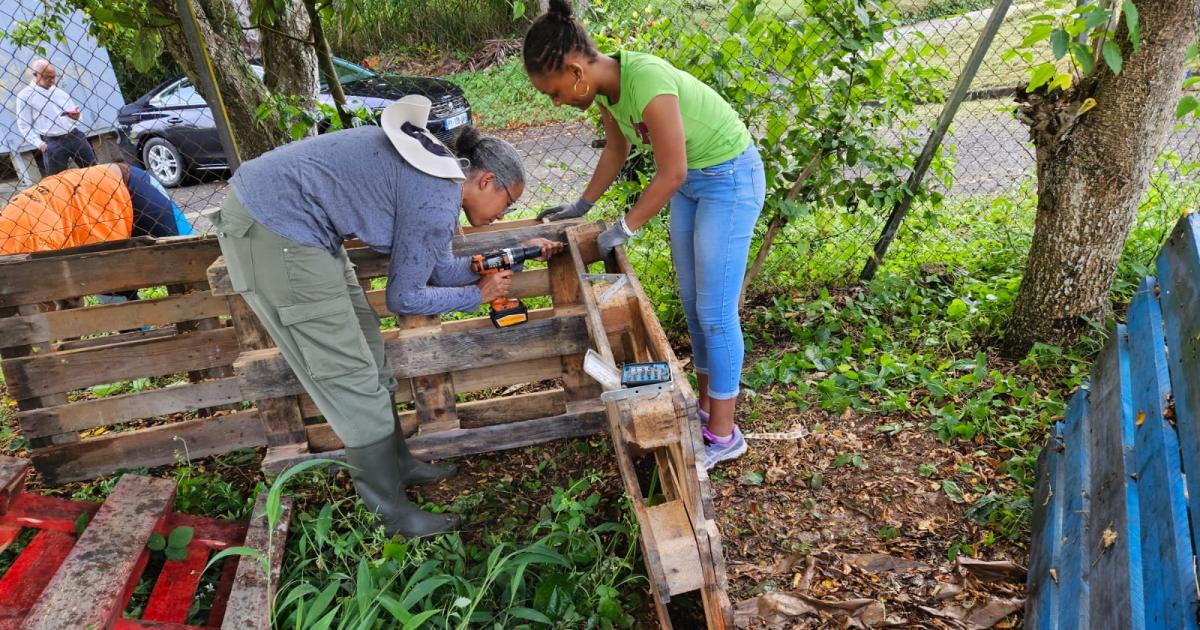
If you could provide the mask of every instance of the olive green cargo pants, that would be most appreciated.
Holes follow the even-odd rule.
[[[333,255],[323,249],[299,244],[269,230],[250,215],[231,189],[214,223],[233,287],[251,307],[322,414],[346,447],[363,447],[388,437],[393,431],[393,393],[397,387],[394,370],[385,356],[379,318],[367,301],[344,248]]]

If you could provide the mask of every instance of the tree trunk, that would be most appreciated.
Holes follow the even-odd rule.
[[[347,106],[346,99],[332,62],[332,55],[322,25],[319,10],[315,0],[303,0],[309,20],[313,37],[314,48],[318,66],[328,86],[343,129],[349,129],[352,125],[352,119]]]
[[[1002,347],[1005,356],[1023,357],[1036,341],[1070,344],[1089,320],[1100,320],[1109,313],[1109,293],[1124,245],[1148,185],[1154,162],[1170,130],[1183,79],[1186,49],[1197,40],[1200,6],[1195,0],[1140,0],[1142,48],[1131,57],[1124,19],[1117,35],[1125,61],[1121,75],[1114,75],[1105,67],[1073,86],[1068,92],[1018,94],[1018,117],[1028,126],[1037,153],[1038,203],[1033,240],[1013,314],[1006,327]],[[1096,107],[1079,116],[1079,107],[1089,96],[1097,101]]]
[[[256,120],[257,107],[269,96],[266,87],[254,72],[240,46],[242,34],[237,17],[237,10],[231,0],[189,0],[196,17],[196,24],[208,54],[208,60],[193,58],[183,32],[180,28],[164,29],[162,34],[166,49],[183,69],[194,85],[202,86],[206,83],[200,80],[199,71],[211,74],[219,91],[241,161],[249,160],[288,141],[288,137],[271,118],[261,123]],[[177,10],[176,0],[149,0],[153,9],[178,23],[181,18]],[[221,116],[220,103],[208,98],[216,119]]]
[[[294,0],[287,3],[273,24],[261,28],[261,45],[263,65],[265,72],[263,80],[268,90],[272,93],[295,97],[301,101],[297,104],[306,109],[314,108],[319,86],[317,57],[312,44],[313,39],[308,13],[302,1]],[[309,129],[308,135],[315,135],[317,130],[315,126]]]

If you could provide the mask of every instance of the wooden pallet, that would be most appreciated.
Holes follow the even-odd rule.
[[[1108,341],[1094,365],[1089,383],[1072,396],[1064,420],[1055,426],[1053,436],[1040,457],[1035,495],[1025,625],[1034,629],[1196,629],[1200,605],[1195,556],[1200,537],[1200,217],[1192,213],[1181,220],[1158,258],[1157,277],[1145,278],[1128,310],[1127,323],[1111,328]]]
[[[104,504],[65,500],[22,492],[29,461],[0,456],[0,550],[14,543],[24,527],[38,530],[0,580],[0,627],[57,630],[66,628],[192,630],[203,628],[264,629],[270,628],[270,600],[282,558],[290,505],[285,505],[282,525],[269,536],[265,518],[265,492],[258,498],[250,524],[181,514],[171,510],[176,485],[170,480],[131,475],[122,476]],[[165,560],[140,619],[124,618],[123,613],[151,555],[145,546],[154,532],[166,535],[180,525],[193,528],[194,536],[184,561]],[[225,562],[208,619],[203,626],[185,625],[210,554],[225,548],[245,545],[266,553],[270,544],[274,579],[268,584],[261,565],[255,558],[233,558]],[[82,534],[76,535],[76,524],[83,514],[91,518]]]

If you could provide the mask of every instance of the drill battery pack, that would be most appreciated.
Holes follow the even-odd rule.
[[[666,362],[625,363],[621,370],[621,385],[625,388],[638,387],[671,381],[670,365]]]
[[[514,300],[503,309],[497,309],[493,308],[490,313],[490,318],[493,324],[497,328],[501,328],[519,325],[525,323],[529,320],[528,309],[522,301],[518,300]]]

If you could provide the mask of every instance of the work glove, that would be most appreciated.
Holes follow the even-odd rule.
[[[571,204],[559,205],[548,208],[540,212],[537,216],[537,220],[541,220],[547,218],[552,221],[559,221],[584,216],[592,208],[594,204],[585,200],[582,196]]]
[[[607,258],[616,246],[623,245],[633,234],[626,224],[624,216],[612,226],[598,236],[597,240],[597,244],[601,258]]]

